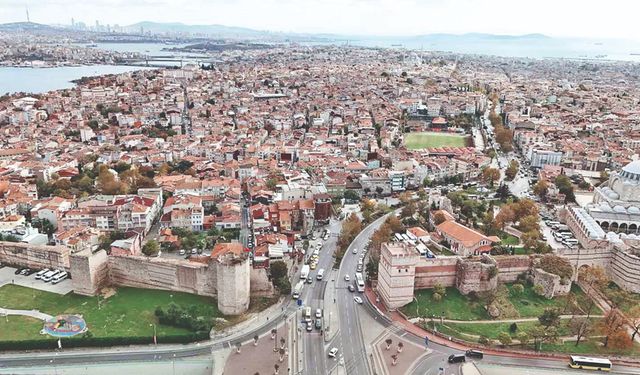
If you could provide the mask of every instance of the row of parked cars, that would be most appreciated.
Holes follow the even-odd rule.
[[[483,352],[478,350],[470,349],[471,350],[467,350],[465,353],[455,354],[451,354],[448,358],[448,362],[451,363],[455,363],[466,362],[466,357],[481,359],[483,358]]]
[[[37,270],[29,268],[19,268],[13,273],[16,275],[29,276],[35,273],[36,280],[41,280],[44,282],[51,282],[52,284],[56,284],[68,278],[69,276],[68,272],[61,270],[49,269]]]

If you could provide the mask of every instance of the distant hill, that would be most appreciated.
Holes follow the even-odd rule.
[[[12,23],[8,23],[0,24],[0,31],[10,32],[11,31],[53,31],[58,29],[48,25],[31,22],[14,22]]]
[[[214,36],[255,37],[263,36],[276,33],[265,31],[261,31],[248,28],[240,27],[227,26],[215,24],[209,25],[189,25],[181,23],[162,23],[146,21],[142,21],[125,27],[132,31],[137,31],[143,28],[145,32],[160,33],[179,33],[200,34]]]

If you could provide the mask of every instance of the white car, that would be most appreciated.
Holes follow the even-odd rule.
[[[332,358],[335,358],[338,352],[338,348],[337,347],[332,347],[328,353],[328,356]]]
[[[353,248],[352,252],[353,254],[357,254],[358,253],[358,249],[357,248]]]
[[[354,296],[354,301],[359,304],[362,304],[363,302],[363,300],[358,296]]]
[[[349,280],[350,282],[350,277],[347,273],[346,275],[345,273],[344,280],[348,282]]]
[[[182,248],[179,252],[179,255],[185,255],[186,253],[187,252],[183,249]]]

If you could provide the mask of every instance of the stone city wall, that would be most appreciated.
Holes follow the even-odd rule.
[[[433,288],[437,283],[445,287],[452,287],[456,285],[457,270],[456,265],[458,261],[458,256],[445,256],[431,259],[420,258],[415,267],[415,278],[414,285],[415,289],[424,289]]]
[[[498,267],[498,283],[512,283],[517,280],[518,276],[529,271],[533,260],[527,255],[520,255],[516,256],[494,256]]]
[[[43,268],[70,270],[70,262],[69,257],[71,253],[71,249],[64,246],[31,245],[29,244],[0,241],[0,263],[20,267],[27,267],[35,269],[45,269]]]
[[[608,270],[609,277],[618,285],[625,290],[636,293],[640,293],[640,257],[636,256],[626,251],[615,249],[614,248],[610,266]]]
[[[92,254],[90,250],[85,250],[71,255],[70,260],[70,267],[73,271],[71,280],[74,292],[78,294],[90,296],[96,295],[103,286],[109,284],[109,277],[108,256],[104,249]]]
[[[570,280],[566,280],[565,284],[563,284],[560,276],[550,273],[538,268],[534,268],[531,272],[531,277],[534,285],[538,285],[542,286],[544,296],[549,299],[553,298],[560,295],[565,295],[569,293],[571,289],[571,284],[572,284]]]
[[[470,259],[460,259],[457,264],[457,273],[456,288],[464,295],[474,292],[482,292],[497,289],[498,274],[497,265],[495,260],[489,256],[481,256],[483,257]]]
[[[109,280],[112,285],[134,287],[139,288],[158,289],[189,293],[206,296],[216,296],[216,266],[173,259],[151,258],[139,256],[108,256]]]

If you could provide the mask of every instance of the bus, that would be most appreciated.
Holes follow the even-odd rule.
[[[305,281],[304,280],[300,280],[296,285],[293,291],[292,296],[293,299],[297,299],[300,297],[304,284]]]
[[[395,233],[395,237],[397,241],[398,242],[402,242],[403,240],[403,238],[401,234],[397,233]]]
[[[356,278],[355,281],[355,285],[358,292],[363,293],[365,285],[362,273],[359,272],[355,274]]]
[[[594,358],[578,356],[571,356],[569,367],[577,369],[593,370],[602,371],[610,371],[612,367],[612,363],[608,359],[598,358]]]

